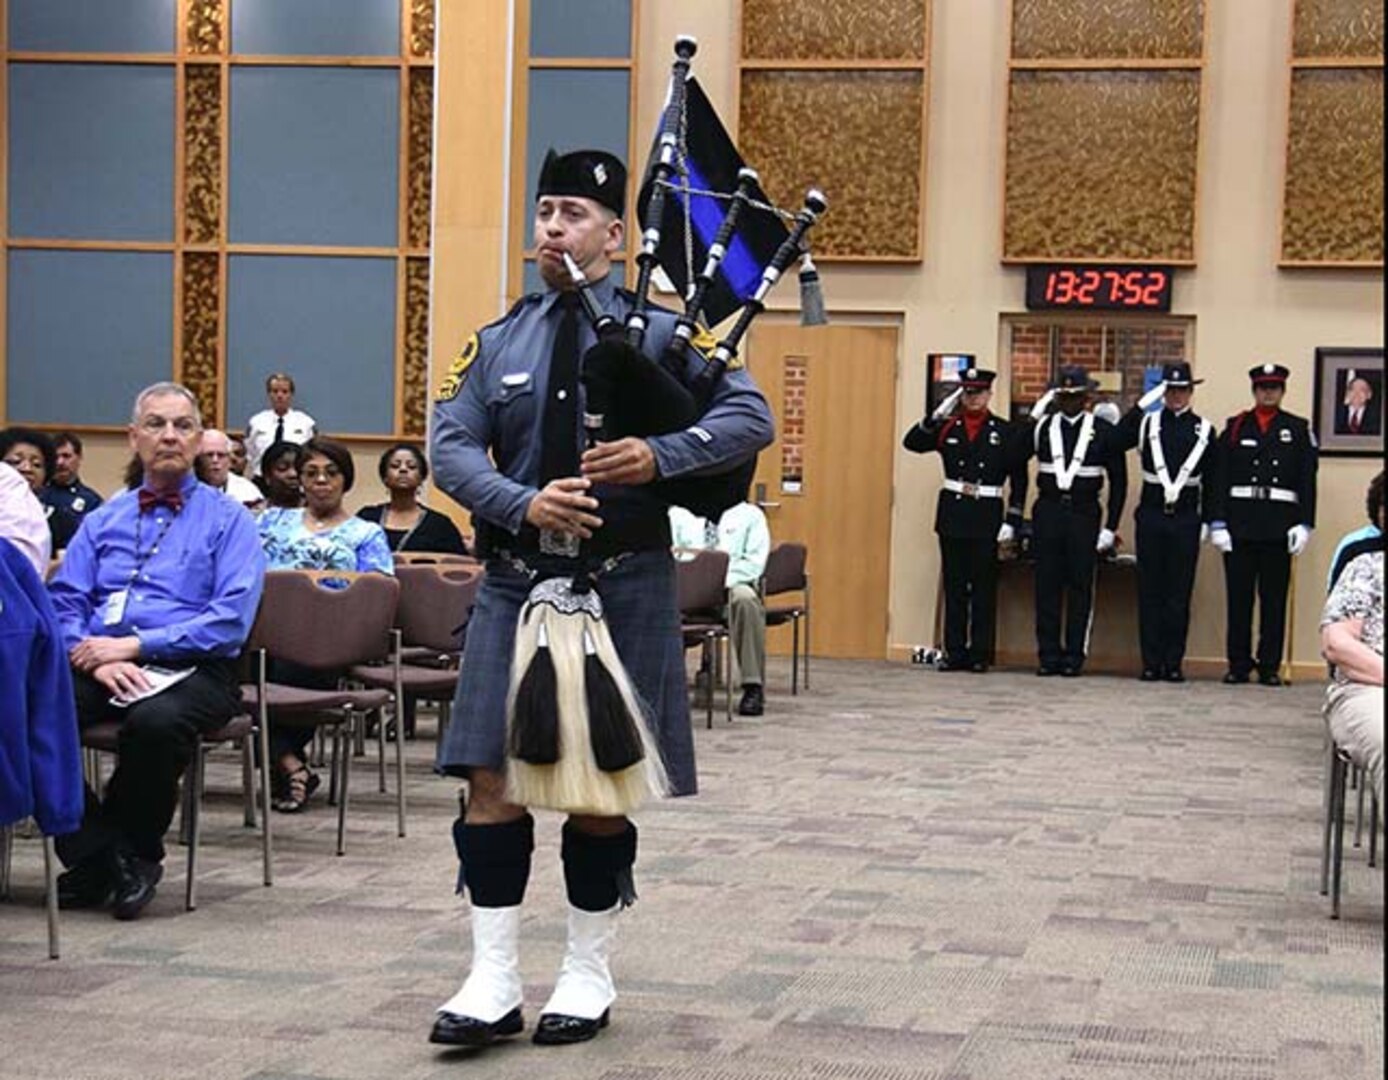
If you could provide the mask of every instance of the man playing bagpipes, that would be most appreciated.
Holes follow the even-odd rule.
[[[523,1029],[517,939],[533,844],[531,805],[563,810],[562,855],[569,906],[567,950],[554,992],[542,1012],[533,1041],[554,1045],[592,1038],[606,1023],[615,992],[607,962],[618,912],[635,898],[631,880],[638,834],[626,815],[649,793],[693,794],[696,782],[664,484],[747,461],[774,438],[771,416],[761,395],[744,371],[729,369],[717,380],[706,408],[678,431],[597,441],[584,450],[585,407],[595,407],[582,375],[598,338],[593,326],[581,318],[571,259],[601,311],[623,321],[638,301],[609,279],[610,260],[622,243],[626,171],[619,160],[601,151],[548,155],[535,192],[534,245],[546,292],[525,297],[504,318],[472,336],[437,395],[431,449],[439,487],[471,510],[487,571],[469,625],[459,688],[438,764],[444,773],[468,777],[469,798],[453,833],[462,865],[458,882],[472,897],[473,963],[462,989],[440,1008],[430,1041],[479,1046]],[[609,339],[606,356],[652,368],[675,334],[674,314],[646,309],[641,349]],[[700,346],[684,352],[688,381],[706,366]]]

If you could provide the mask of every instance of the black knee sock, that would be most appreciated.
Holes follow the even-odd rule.
[[[627,908],[636,898],[632,874],[637,845],[637,831],[635,825],[628,821],[624,831],[614,835],[596,835],[580,831],[570,822],[565,823],[562,835],[562,856],[568,900],[574,907],[590,912],[604,912],[619,904]]]
[[[461,817],[454,823],[453,836],[460,863],[457,892],[461,894],[465,886],[475,906],[493,908],[518,906],[523,900],[531,866],[534,823],[530,813],[514,821],[497,824],[468,824]]]

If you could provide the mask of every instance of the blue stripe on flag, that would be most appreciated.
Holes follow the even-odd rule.
[[[720,272],[736,296],[743,301],[750,299],[760,282],[763,268],[742,239],[739,232],[735,232],[727,253],[720,265]],[[706,247],[713,241],[724,216],[724,205],[712,197],[692,194],[689,215],[694,230]],[[690,187],[710,191],[711,187],[692,159],[686,159]],[[695,266],[695,274],[702,268]]]

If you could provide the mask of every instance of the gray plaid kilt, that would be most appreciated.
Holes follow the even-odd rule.
[[[698,791],[676,591],[674,561],[665,549],[632,554],[598,578],[597,589],[614,644],[647,711],[648,721],[662,752],[673,795],[690,795]],[[459,682],[447,730],[435,764],[439,772],[461,777],[470,766],[505,771],[506,707],[518,614],[531,589],[531,581],[505,560],[491,559],[487,567],[468,626]]]

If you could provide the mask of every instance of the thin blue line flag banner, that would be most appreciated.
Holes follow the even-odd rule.
[[[738,310],[754,294],[763,270],[788,234],[778,214],[747,205],[704,302],[701,322],[712,328]],[[709,246],[728,209],[728,200],[682,192],[677,189],[667,190],[657,255],[659,264],[682,297],[689,296],[689,274],[686,262],[686,215],[690,226],[693,274],[697,275],[703,268]],[[685,162],[690,190],[714,191],[730,197],[737,185],[737,174],[745,164],[696,78],[687,79]],[[638,199],[638,220],[644,221],[646,207],[653,189],[654,165],[658,155],[654,151]],[[759,186],[753,186],[752,199],[764,203],[770,202]]]

